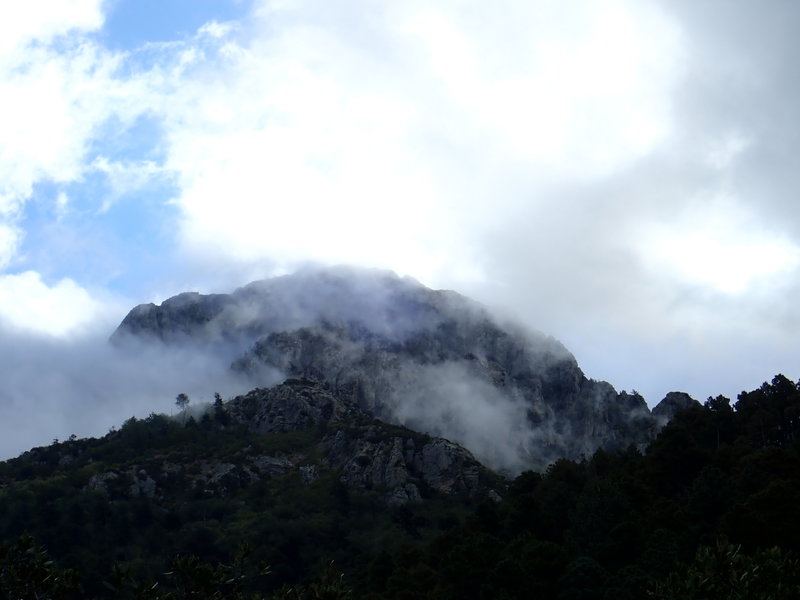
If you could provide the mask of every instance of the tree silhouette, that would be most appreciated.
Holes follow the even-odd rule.
[[[214,417],[217,422],[221,425],[226,425],[229,423],[229,419],[228,414],[225,408],[222,398],[219,393],[215,393],[213,406],[214,410]]]
[[[176,398],[175,404],[182,412],[184,424],[185,424],[185,413],[187,408],[190,401],[189,397],[184,393],[179,393]]]

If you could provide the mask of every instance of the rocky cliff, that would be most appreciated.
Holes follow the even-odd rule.
[[[600,448],[617,449],[649,441],[660,425],[640,395],[619,393],[609,384],[586,378],[572,355],[554,338],[497,319],[479,304],[453,292],[433,290],[390,273],[344,269],[311,270],[250,284],[229,295],[181,294],[158,305],[142,305],[131,311],[111,338],[120,346],[132,339],[169,344],[190,344],[226,351],[233,368],[262,386],[276,371],[287,377],[304,378],[323,383],[335,398],[346,398],[364,414],[461,443],[488,465],[509,472],[542,467],[560,457],[578,458]],[[300,408],[283,404],[295,419],[319,420],[311,406]],[[280,426],[284,417],[273,415],[275,422],[253,415],[260,427]],[[406,449],[396,450],[393,443],[379,451],[405,457]],[[421,465],[414,449],[407,463]],[[332,402],[324,411],[345,409]]]

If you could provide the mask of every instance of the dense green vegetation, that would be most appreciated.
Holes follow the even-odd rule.
[[[559,460],[543,473],[525,472],[509,483],[500,502],[433,496],[421,502],[391,507],[380,502],[378,491],[347,489],[334,473],[321,470],[319,478],[308,483],[295,471],[245,484],[241,476],[222,478],[211,488],[190,485],[192,471],[209,462],[243,464],[252,453],[302,453],[314,461],[319,430],[257,436],[227,423],[220,406],[199,422],[189,419],[185,425],[160,415],[126,422],[119,431],[97,440],[72,440],[37,449],[0,465],[0,583],[47,578],[47,584],[62,586],[37,597],[123,597],[121,589],[139,598],[226,597],[346,597],[351,588],[353,598],[560,598],[707,598],[800,598],[800,386],[780,375],[754,391],[740,394],[736,404],[721,396],[678,414],[643,453],[634,448],[615,454],[599,451],[581,462]],[[165,488],[163,497],[132,496],[112,479],[93,490],[88,483],[95,475],[134,468],[144,473],[163,473],[173,464],[186,465]],[[189,584],[208,586],[193,596]],[[240,550],[245,543],[251,550],[247,562]],[[52,564],[37,543],[47,548]]]
[[[269,576],[248,579],[247,590],[267,593],[311,579],[333,561],[338,569],[354,569],[362,556],[375,554],[407,539],[430,537],[457,523],[469,508],[467,500],[432,496],[418,506],[410,520],[404,507],[389,508],[380,498],[381,490],[352,490],[339,481],[338,473],[321,466],[318,445],[327,430],[315,429],[258,435],[230,421],[219,403],[202,420],[174,418],[154,414],[142,421],[133,418],[101,439],[73,439],[34,449],[13,460],[0,463],[0,543],[17,544],[20,536],[29,535],[46,549],[60,567],[80,573],[81,597],[118,597],[109,592],[108,584],[116,566],[124,568],[131,581],[159,581],[159,589],[169,589],[171,579],[162,577],[175,556],[195,556],[207,568],[228,564],[245,543],[258,562],[269,565]],[[303,457],[302,464],[320,465],[314,479],[306,482],[298,470],[253,477],[251,458],[262,456]],[[234,464],[235,470],[214,469]]]

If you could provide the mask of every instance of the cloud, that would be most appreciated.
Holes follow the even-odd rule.
[[[112,204],[122,196],[131,194],[139,191],[155,181],[169,177],[162,166],[153,160],[131,161],[111,161],[105,156],[97,156],[90,166],[91,170],[101,173],[106,177],[110,188],[110,192],[103,202],[99,212],[105,212],[109,210]]]
[[[18,246],[21,233],[18,228],[10,224],[0,222],[0,268],[5,267],[11,260],[15,253]]]
[[[80,436],[100,436],[132,416],[142,418],[153,412],[171,414],[174,410],[174,399],[179,392],[188,394],[194,406],[213,401],[214,391],[227,398],[250,389],[248,383],[233,376],[227,368],[229,363],[217,356],[176,349],[135,347],[126,351],[108,345],[106,332],[84,335],[68,341],[51,337],[32,337],[23,332],[6,330],[2,332],[4,342],[0,355],[3,366],[3,384],[0,388],[0,412],[4,433],[0,438],[0,459],[10,458],[32,447],[45,445],[55,438],[64,439],[73,434]]]
[[[0,94],[3,98],[3,109],[0,116],[0,216],[12,217],[32,192],[33,185],[42,178],[58,182],[74,181],[80,177],[88,142],[94,127],[108,115],[111,71],[116,67],[114,60],[80,36],[64,38],[65,47],[48,45],[58,34],[63,36],[77,28],[97,27],[103,22],[81,13],[65,21],[62,27],[56,27],[48,11],[23,9],[24,15],[12,14],[1,20],[10,28],[23,27],[6,43],[0,62]],[[74,4],[76,9],[90,7],[88,2],[74,3],[56,2],[54,6],[56,16]],[[44,16],[39,23],[33,15]]]
[[[462,125],[469,118],[471,128],[480,128],[484,139],[504,154],[563,175],[593,177],[613,169],[648,151],[668,133],[670,118],[668,92],[680,70],[682,54],[679,33],[667,16],[651,6],[627,2],[596,3],[580,2],[571,7],[570,18],[546,3],[511,3],[503,13],[490,15],[451,4],[441,11],[422,10],[408,18],[408,30],[419,38],[428,55],[430,72],[445,92]],[[575,173],[574,161],[581,161],[581,170]]]
[[[97,170],[106,173],[115,192],[122,178],[127,189],[140,185],[143,177],[158,174],[149,162],[136,167],[139,175],[131,177],[134,168],[93,154],[93,145],[99,135],[111,135],[109,128],[124,132],[147,107],[141,80],[120,74],[125,55],[109,53],[90,37],[104,25],[103,0],[54,0],[47,3],[5,3],[0,10],[0,96],[3,100],[0,112],[0,270],[12,271],[0,275],[0,316],[5,324],[23,330],[60,336],[70,334],[117,308],[94,297],[71,277],[56,277],[56,284],[46,285],[39,270],[48,266],[41,263],[30,269],[30,257],[49,254],[40,250],[25,253],[22,249],[31,224],[26,208],[40,185],[53,185],[50,220],[60,220],[94,192],[90,189],[73,189],[68,196],[63,186],[84,184],[88,175]]]
[[[48,0],[46,7],[39,3],[5,3],[0,9],[0,57],[23,49],[34,40],[47,44],[60,36],[73,32],[84,32],[98,29],[104,23],[102,8],[105,0]]]
[[[455,361],[431,365],[407,365],[398,377],[396,387],[388,400],[392,419],[413,429],[455,441],[467,448],[483,463],[503,472],[516,473],[531,467],[531,463],[542,458],[544,443],[537,444],[537,437],[545,438],[548,434],[544,427],[533,428],[529,421],[530,404],[502,391],[474,373],[467,365]]]
[[[69,279],[63,279],[50,286],[43,282],[39,273],[28,271],[19,274],[0,276],[0,323],[19,330],[42,335],[65,337],[88,327],[95,328],[100,323],[109,324],[109,316],[118,314],[119,307],[103,302]]]
[[[388,266],[430,281],[447,273],[471,281],[485,277],[473,234],[514,217],[520,207],[539,202],[537,188],[554,177],[595,178],[637,160],[668,134],[670,107],[665,94],[681,72],[681,39],[671,21],[653,7],[626,2],[578,4],[567,32],[556,26],[564,16],[542,4],[508,2],[502,17],[479,14],[462,5],[445,3],[433,10],[420,3],[386,6],[370,4],[337,5],[336,10],[302,2],[287,4],[261,2],[245,28],[204,29],[186,45],[168,47],[152,77],[171,72],[174,81],[160,106],[166,134],[166,167],[176,173],[179,189],[175,202],[183,212],[182,241],[201,260],[220,251],[237,261],[268,257],[285,265],[308,259]]]
[[[800,249],[790,239],[777,237],[774,232],[760,231],[757,217],[730,198],[722,198],[686,215],[685,221],[669,227],[655,225],[645,233],[647,247],[642,257],[650,262],[650,268],[656,269],[661,277],[671,277],[679,285],[700,285],[728,295],[744,294],[753,289],[763,292],[768,288],[781,285],[800,265]]]

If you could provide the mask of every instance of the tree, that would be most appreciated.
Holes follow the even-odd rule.
[[[800,593],[800,562],[793,556],[777,547],[761,550],[752,555],[745,555],[739,547],[720,540],[716,546],[703,546],[698,549],[693,561],[656,584],[649,596],[658,600],[787,600],[797,598]]]
[[[179,393],[176,398],[175,405],[182,411],[184,423],[185,423],[185,412],[187,407],[190,402],[189,397],[184,393]]]
[[[229,420],[228,414],[224,406],[223,400],[219,393],[215,393],[213,406],[214,410],[214,418],[218,424],[223,425],[223,426],[228,424]]]
[[[78,573],[70,569],[65,570],[58,568],[50,558],[46,550],[36,545],[30,536],[24,535],[14,542],[0,546],[0,597],[28,600],[47,598],[53,600],[76,598],[79,590]]]

